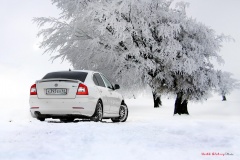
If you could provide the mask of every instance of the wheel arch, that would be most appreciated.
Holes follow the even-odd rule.
[[[98,103],[99,101],[102,105],[102,109],[104,110],[104,106],[103,102],[101,98],[99,98],[97,102]]]
[[[104,107],[103,102],[101,98],[100,97],[97,101],[94,111],[91,117],[94,115],[97,107],[97,104],[100,102],[102,105],[102,109],[104,109]]]

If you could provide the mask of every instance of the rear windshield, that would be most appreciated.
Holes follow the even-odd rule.
[[[72,79],[79,80],[83,82],[84,82],[88,73],[84,72],[79,72],[69,71],[66,71],[62,72],[52,72],[45,75],[42,79],[48,79],[57,78]]]

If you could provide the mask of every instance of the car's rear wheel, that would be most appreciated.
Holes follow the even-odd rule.
[[[74,120],[74,118],[61,118],[60,121],[65,123],[69,122],[73,122]]]
[[[97,104],[94,115],[92,116],[91,120],[93,120],[95,122],[102,121],[103,115],[103,107],[101,102],[99,101]]]
[[[36,118],[41,121],[45,121],[45,118]]]
[[[119,111],[119,117],[117,118],[112,118],[111,120],[114,122],[125,122],[127,120],[128,116],[128,107],[124,104],[125,105],[121,105]]]

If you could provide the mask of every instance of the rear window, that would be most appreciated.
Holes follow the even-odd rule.
[[[52,72],[45,75],[42,79],[48,79],[57,78],[72,79],[79,80],[83,82],[84,82],[86,78],[88,73],[84,72],[78,72],[70,71],[66,71],[64,72]]]

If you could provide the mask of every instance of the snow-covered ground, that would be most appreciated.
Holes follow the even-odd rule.
[[[237,98],[231,99],[225,102],[221,102],[221,97],[215,97],[201,104],[189,103],[189,110],[190,116],[173,116],[173,108],[174,100],[165,98],[161,108],[155,109],[152,107],[153,103],[151,98],[147,98],[127,99],[126,101],[129,107],[129,117],[126,123],[112,123],[108,120],[104,123],[99,123],[84,121],[76,121],[73,123],[61,123],[57,120],[49,120],[41,122],[31,118],[28,110],[28,106],[23,107],[19,104],[6,107],[1,106],[0,111],[0,160],[53,160],[57,159],[62,160],[74,160],[78,159],[89,160],[93,160],[97,159],[104,160],[112,159],[116,160],[120,159],[139,160],[219,160],[240,160],[240,102]],[[13,100],[13,104],[19,103]]]

